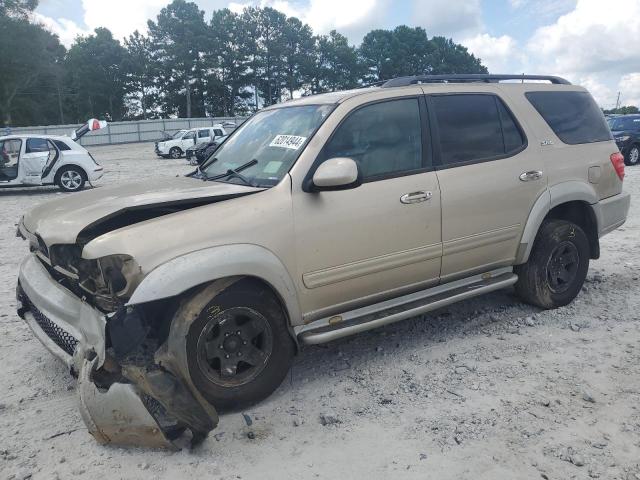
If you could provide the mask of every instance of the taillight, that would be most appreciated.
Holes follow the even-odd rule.
[[[625,164],[623,155],[619,152],[611,154],[610,159],[613,166],[620,180],[623,180],[625,175]]]

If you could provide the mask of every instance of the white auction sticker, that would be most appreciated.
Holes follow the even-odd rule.
[[[300,148],[304,143],[307,137],[298,136],[292,135],[277,135],[268,146],[274,147],[278,147],[291,149],[296,150]]]

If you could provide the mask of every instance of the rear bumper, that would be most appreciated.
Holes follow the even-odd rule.
[[[103,167],[97,167],[91,172],[89,172],[88,176],[90,181],[94,181],[98,180],[103,177],[104,173],[104,171]]]
[[[626,220],[630,206],[631,196],[628,192],[623,192],[619,194],[602,200],[593,206],[597,217],[599,238],[621,226]]]
[[[81,360],[90,349],[95,352],[101,364],[105,357],[105,330],[106,320],[105,316],[56,282],[32,252],[23,261],[20,267],[19,280],[17,289],[18,305],[18,312],[32,330],[35,336],[57,357],[71,367],[74,367],[74,358]],[[79,371],[81,365],[77,364],[74,371]]]

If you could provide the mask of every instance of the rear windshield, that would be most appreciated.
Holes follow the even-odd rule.
[[[525,94],[530,103],[534,106],[561,141],[567,144],[581,144],[612,140],[612,136],[603,114],[589,93],[585,92],[569,91],[565,92],[559,91],[529,92]]]

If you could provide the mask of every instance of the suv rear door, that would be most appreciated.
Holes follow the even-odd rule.
[[[520,238],[529,213],[536,199],[545,191],[547,182],[537,144],[529,145],[524,129],[502,97],[492,92],[429,94],[427,99],[434,138],[434,157],[442,198],[442,238],[443,242],[442,281],[447,281],[499,267],[511,265],[515,258]]]
[[[430,164],[430,145],[422,131],[427,122],[424,100],[418,86],[413,96],[387,99],[358,106],[345,115],[329,137],[315,162],[316,166],[329,158],[348,157],[358,161],[363,174],[363,184],[354,189],[308,193],[294,186],[293,203],[297,265],[301,282],[301,306],[309,319],[380,299],[402,289],[424,287],[438,282],[441,261],[440,196],[437,179]],[[294,178],[294,185],[302,183],[300,177]],[[312,175],[315,169],[311,168],[307,175]]]

